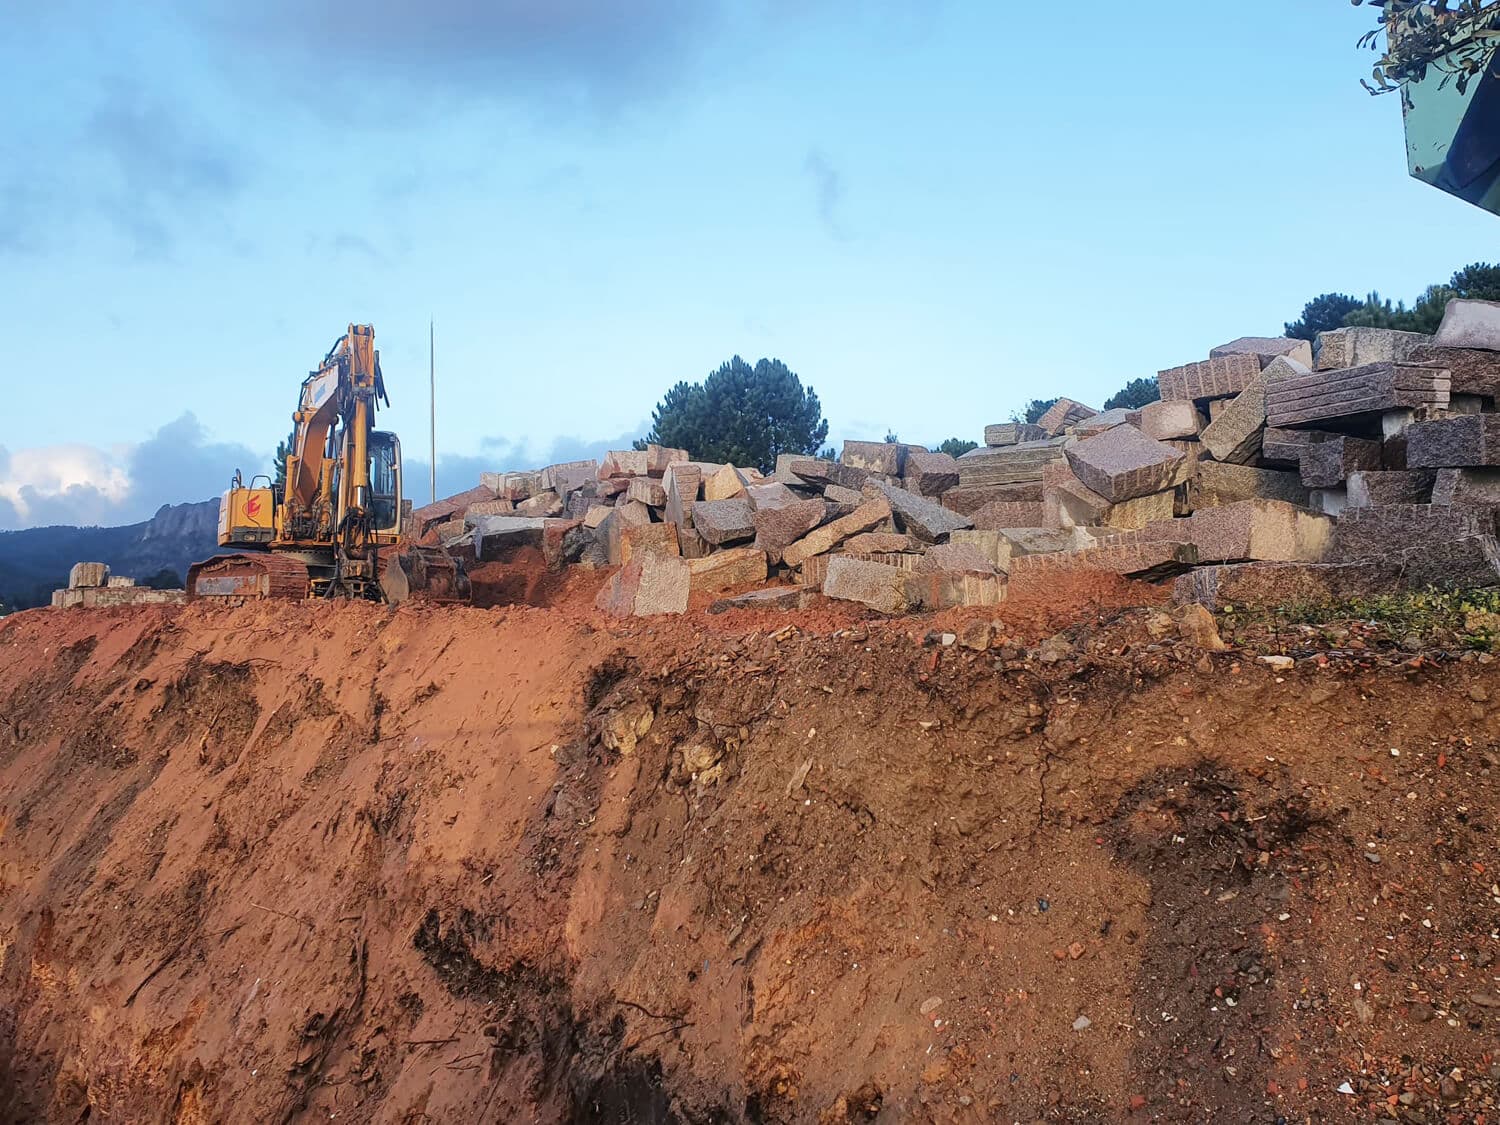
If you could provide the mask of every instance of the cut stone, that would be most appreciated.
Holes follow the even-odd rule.
[[[986,485],[1010,485],[1041,481],[1043,467],[1063,458],[1065,439],[1048,439],[1043,441],[1020,443],[1013,446],[998,448],[980,447],[965,454],[957,459],[961,488]]]
[[[1081,482],[1066,459],[1045,468],[1043,479],[1042,526],[1060,528],[1103,525],[1112,506],[1107,499],[1087,487]]]
[[[703,495],[705,501],[719,501],[731,499],[742,495],[748,482],[747,476],[738,468],[727,463],[714,473],[705,476],[703,483]]]
[[[592,530],[601,526],[614,511],[612,507],[593,503],[587,511],[583,519],[584,526]]]
[[[1202,508],[1220,506],[1250,499],[1276,499],[1306,507],[1310,496],[1298,474],[1201,460],[1196,467],[1196,474],[1188,483],[1189,506],[1195,511]]]
[[[918,552],[922,550],[922,545],[918,541],[907,535],[891,532],[867,532],[852,536],[843,543],[840,549],[844,553],[852,555],[861,555]]]
[[[1088,527],[1104,526],[1113,529],[1140,529],[1155,521],[1170,520],[1176,513],[1176,498],[1175,489],[1135,498],[1110,506],[1100,524],[1079,524],[1075,526]]]
[[[873,500],[878,495],[883,496],[891,508],[898,530],[929,543],[935,543],[953,531],[972,527],[972,521],[933,501],[872,478],[865,486],[865,495]]]
[[[692,512],[700,491],[702,482],[702,470],[693,464],[674,464],[669,466],[663,477],[666,490],[665,520],[687,528],[692,526]]]
[[[563,495],[581,488],[597,479],[599,466],[597,461],[590,459],[554,464],[541,470],[541,488],[551,490]]]
[[[830,598],[855,601],[879,612],[889,614],[906,612],[911,606],[907,586],[907,571],[897,567],[840,556],[834,556],[828,560],[827,572],[822,585],[823,593]]]
[[[1437,470],[1432,496],[1432,503],[1450,505],[1491,504],[1500,503],[1500,470],[1459,468]]]
[[[1227,463],[1248,464],[1260,455],[1266,420],[1266,397],[1267,377],[1263,372],[1228,404],[1202,432],[1201,441],[1204,448],[1218,461]]]
[[[651,509],[646,505],[623,496],[616,503],[616,511],[619,522],[623,524],[646,524],[652,522]]]
[[[694,527],[707,542],[716,546],[748,540],[754,537],[756,533],[752,508],[746,499],[733,499],[707,500],[694,504]]]
[[[1307,446],[1319,442],[1334,440],[1342,435],[1326,431],[1314,430],[1271,428],[1267,427],[1262,437],[1261,460],[1267,463],[1297,467],[1300,471],[1301,455]]]
[[[1406,429],[1407,451],[1408,468],[1447,468],[1500,466],[1500,415],[1468,415],[1415,423]]]
[[[903,471],[903,475],[910,488],[918,494],[927,497],[937,497],[949,489],[956,487],[960,481],[957,461],[950,455],[913,447],[907,451]]]
[[[870,475],[864,470],[819,458],[800,458],[789,462],[788,471],[800,479],[818,485],[833,484],[856,490],[861,488]]]
[[[657,480],[647,477],[630,478],[626,494],[631,499],[645,504],[651,507],[660,508],[664,507],[666,503],[666,492],[661,483]]]
[[[1067,459],[1077,477],[1088,488],[1114,503],[1162,491],[1177,485],[1185,460],[1184,456],[1173,448],[1146,436],[1132,426],[1120,426],[1081,441],[1066,450]]]
[[[1479,349],[1494,351],[1500,350],[1500,302],[1465,299],[1453,299],[1448,302],[1441,325],[1432,342],[1441,347]]]
[[[1014,484],[960,486],[946,491],[941,498],[942,505],[963,515],[973,516],[981,508],[992,503],[1038,503],[1042,502],[1043,488],[1040,476],[1036,481]]]
[[[641,553],[676,555],[681,554],[676,524],[671,523],[625,524],[619,531],[621,562],[629,562],[632,557]]]
[[[751,591],[736,596],[715,601],[707,611],[715,614],[737,609],[758,610],[790,610],[802,607],[806,594],[804,587],[787,586]]]
[[[601,590],[596,601],[598,608],[612,616],[621,617],[685,613],[689,604],[691,577],[690,562],[679,557],[644,553],[634,558],[617,572]]]
[[[768,575],[767,555],[755,547],[742,547],[712,553],[706,557],[689,561],[691,592],[716,592],[738,586],[764,582]]]
[[[1412,363],[1448,369],[1450,376],[1450,394],[1479,396],[1493,404],[1500,395],[1500,352],[1474,348],[1450,348],[1427,344],[1412,348],[1409,359]]]
[[[1263,366],[1278,357],[1287,357],[1310,369],[1313,363],[1313,350],[1311,341],[1286,337],[1274,338],[1244,337],[1212,349],[1210,353],[1211,359],[1233,355],[1248,354],[1260,357]]]
[[[544,490],[515,505],[516,514],[526,517],[555,517],[561,515],[565,509],[564,503],[557,493]]]
[[[787,485],[774,481],[746,486],[745,497],[753,509],[782,507],[799,502],[800,498]]]
[[[1310,490],[1309,506],[1312,511],[1330,516],[1338,516],[1348,507],[1347,487],[1341,486],[1326,488],[1314,488]]]
[[[1192,400],[1158,400],[1141,408],[1139,428],[1147,436],[1156,440],[1196,438],[1208,423]]]
[[[1156,580],[1179,574],[1195,565],[1198,561],[1196,548],[1189,544],[1138,539],[1123,542],[1101,544],[1096,546],[1050,554],[1032,554],[1012,559],[1010,575],[1013,581],[1042,578],[1053,572],[1083,569],[1100,570],[1145,580]]]
[[[1357,367],[1326,371],[1275,380],[1267,389],[1267,424],[1277,428],[1307,428],[1321,422],[1338,422],[1340,428],[1377,419],[1387,412],[1426,407],[1447,408],[1451,383],[1445,369],[1408,364],[1376,363]]]
[[[831,550],[852,536],[873,530],[892,518],[892,507],[885,499],[870,500],[851,513],[815,529],[783,551],[783,562],[790,567],[800,567],[806,560]]]
[[[956,572],[971,572],[983,574],[994,574],[997,568],[981,547],[973,543],[950,543],[931,547],[914,567],[920,573],[943,571]]]
[[[778,507],[765,507],[753,510],[752,521],[755,531],[755,546],[776,563],[782,562],[783,551],[823,523],[826,513],[825,503],[822,499],[793,500],[789,503]]]
[[[999,605],[1005,600],[1008,590],[1006,579],[1001,574],[966,571],[937,570],[908,575],[906,587],[908,598],[913,605],[930,610],[958,607]]]
[[[508,515],[514,513],[515,508],[514,502],[501,498],[480,501],[469,505],[464,512],[464,520],[483,516]]]
[[[1061,397],[1038,419],[1036,425],[1048,435],[1055,436],[1063,433],[1070,427],[1095,415],[1099,412],[1092,408],[1069,398]]]
[[[493,517],[482,517],[475,521],[473,533],[476,560],[482,562],[494,561],[503,552],[519,546],[541,546],[546,520],[540,517],[497,516]]]
[[[976,529],[987,530],[996,530],[1007,527],[1043,526],[1045,522],[1045,504],[1040,502],[1015,502],[995,501],[983,506],[972,514],[972,520]]]
[[[1496,531],[1496,509],[1477,506],[1458,507],[1429,504],[1394,504],[1347,510],[1339,520],[1333,538],[1333,556],[1340,561],[1383,556],[1394,549],[1437,545],[1476,535],[1494,535]]]
[[[682,556],[689,559],[696,559],[705,557],[711,553],[713,548],[699,533],[695,528],[678,525],[678,532],[679,543]]]
[[[1383,449],[1382,442],[1361,438],[1340,436],[1332,440],[1310,444],[1303,450],[1300,463],[1301,482],[1311,488],[1326,489],[1336,487],[1344,482],[1352,471],[1372,471],[1381,469]]]
[[[840,505],[851,505],[856,506],[864,501],[864,497],[861,491],[833,484],[823,486],[822,493],[827,500]]]
[[[84,589],[105,588],[109,585],[110,573],[107,564],[96,562],[80,562],[73,565],[69,573],[68,589]]]
[[[1012,558],[1033,554],[1048,554],[1063,551],[1076,550],[1095,545],[1096,538],[1080,528],[1043,528],[1020,527],[1000,529],[1000,534],[1010,546]]]
[[[672,463],[691,462],[691,454],[687,450],[661,446],[656,444],[648,444],[646,450],[646,471],[651,476],[660,478]]]
[[[1422,504],[1432,501],[1436,472],[1422,470],[1400,471],[1369,471],[1357,470],[1349,473],[1347,481],[1347,496],[1348,506],[1355,509],[1392,504]]]
[[[839,462],[846,466],[889,477],[901,477],[906,455],[906,446],[893,442],[866,442],[845,440]]]
[[[1192,543],[1197,549],[1199,563],[1219,563],[1243,561],[1321,561],[1327,554],[1334,525],[1330,518],[1282,501],[1272,500],[1249,500],[1214,508],[1207,508],[1187,518],[1152,523],[1142,532],[1143,538]]]
[[[1139,419],[1139,412],[1128,408],[1113,408],[1094,415],[1069,427],[1069,433],[1082,438],[1096,435],[1118,426],[1130,424]]]
[[[1158,388],[1163,400],[1199,400],[1229,397],[1239,394],[1262,372],[1261,358],[1252,354],[1237,354],[1223,356],[1162,371],[1158,374]]]
[[[543,483],[543,473],[531,471],[527,472],[481,473],[482,485],[490,490],[492,495],[515,502],[527,499],[538,492],[547,490],[547,486]]]
[[[1045,430],[1033,424],[1011,422],[986,426],[984,432],[984,445],[990,447],[999,447],[1013,445],[1023,442],[1039,440],[1048,436]]]
[[[1430,342],[1430,338],[1418,333],[1363,327],[1337,329],[1319,334],[1314,346],[1315,370],[1322,371],[1344,369],[1382,363],[1403,363],[1409,360],[1413,349]]]
[[[643,450],[608,451],[598,469],[598,477],[602,480],[616,478],[649,475],[649,460],[647,451]]]
[[[950,537],[950,545],[957,547],[974,547],[988,563],[998,571],[1007,572],[1009,568],[1012,552],[1010,541],[998,530],[988,530],[968,529],[953,532]]]

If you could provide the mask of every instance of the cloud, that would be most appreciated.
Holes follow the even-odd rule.
[[[267,460],[239,444],[212,442],[198,420],[189,413],[158,429],[152,437],[137,445],[103,449],[90,445],[68,444],[0,452],[0,528],[54,525],[123,525],[147,519],[163,504],[199,501],[222,493],[236,467],[252,471]]]
[[[810,150],[804,162],[804,172],[813,180],[817,208],[821,222],[831,237],[838,241],[848,241],[852,237],[844,227],[838,216],[838,209],[844,197],[845,190],[841,173],[833,167],[822,153],[816,150]]]
[[[203,7],[183,5],[205,30],[242,50],[247,42],[286,53],[288,63],[317,65],[307,91],[326,98],[328,81],[350,80],[368,87],[372,75],[409,83],[427,91],[438,89],[467,93],[517,93],[578,98],[603,107],[666,86],[723,13],[723,0],[436,0],[414,5],[408,0],[264,0],[255,4],[221,2]]]

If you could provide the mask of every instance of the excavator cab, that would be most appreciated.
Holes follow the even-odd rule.
[[[398,535],[401,530],[402,486],[401,456],[399,439],[393,432],[373,431],[370,436],[371,481],[370,510],[373,530],[378,534]]]

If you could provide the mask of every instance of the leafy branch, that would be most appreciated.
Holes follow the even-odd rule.
[[[1460,94],[1490,66],[1500,42],[1500,0],[1351,0],[1356,6],[1365,5],[1381,9],[1380,25],[1361,36],[1358,46],[1375,51],[1385,48],[1369,79],[1360,82],[1373,96],[1401,90],[1408,104],[1407,85],[1424,81],[1431,70],[1441,74],[1440,89],[1453,83]]]

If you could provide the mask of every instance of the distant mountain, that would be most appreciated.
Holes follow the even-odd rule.
[[[57,526],[0,532],[0,605],[13,610],[49,604],[53,590],[66,585],[71,567],[79,561],[105,562],[114,574],[144,580],[167,568],[175,572],[180,582],[190,564],[217,553],[218,500],[162,506],[149,521],[121,527],[83,527]]]

